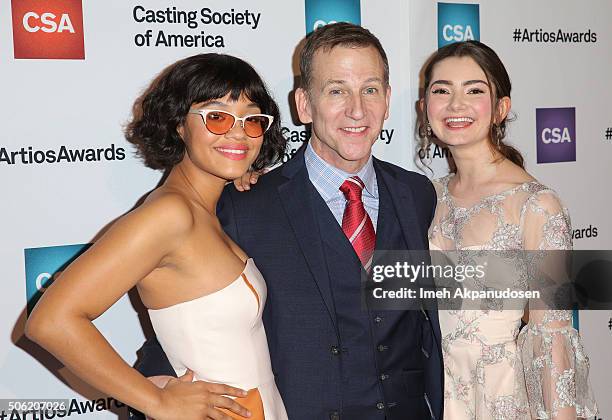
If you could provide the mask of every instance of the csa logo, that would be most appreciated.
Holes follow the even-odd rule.
[[[536,108],[537,163],[567,162],[576,161],[576,140],[575,117],[575,108]]]
[[[579,330],[579,324],[580,326],[579,319],[579,311],[575,309],[573,311],[573,320],[572,318],[573,323],[573,327],[577,330]]]
[[[306,31],[307,35],[316,29],[329,23],[344,22],[349,22],[357,25],[361,25],[360,10],[360,0],[305,0],[305,9]]]
[[[37,248],[28,248],[24,250],[25,258],[26,286],[27,312],[28,316],[46,289],[53,281],[53,277],[60,272],[89,247],[90,244],[57,246]]]
[[[475,40],[480,40],[479,21],[479,4],[444,3],[438,3],[438,49],[448,44],[460,41]]]
[[[14,49],[14,58],[19,59],[85,59],[82,5],[82,0],[11,0],[12,10],[13,39]]]

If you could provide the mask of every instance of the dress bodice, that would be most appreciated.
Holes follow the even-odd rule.
[[[501,192],[484,197],[472,204],[465,206],[460,205],[449,191],[448,185],[453,176],[452,174],[433,182],[439,197],[434,219],[430,228],[429,239],[434,245],[444,250],[480,249],[493,250],[552,249],[568,249],[572,247],[569,216],[567,210],[562,205],[556,193],[537,181],[525,182]],[[539,230],[533,229],[539,221]]]
[[[262,320],[262,311],[265,303],[267,292],[265,281],[253,261],[249,258],[243,271],[237,279],[218,291],[164,308],[148,311],[158,338],[173,367],[178,374],[184,373],[187,367],[194,371],[195,379],[210,382],[218,382],[247,389],[256,388],[259,384],[273,379],[269,360],[267,342]]]
[[[164,308],[148,311],[151,321],[159,341],[177,375],[183,375],[188,367],[194,372],[194,380],[225,384],[247,390],[248,396],[235,399],[252,412],[252,420],[287,420],[287,414],[274,380],[262,315],[267,295],[266,282],[252,259],[248,259],[242,272],[236,279],[218,291]],[[242,418],[225,410],[221,410],[232,418]]]

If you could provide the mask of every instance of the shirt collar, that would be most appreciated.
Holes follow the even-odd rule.
[[[309,175],[310,179],[322,195],[325,201],[339,196],[344,197],[342,193],[339,189],[346,179],[352,176],[357,176],[365,183],[364,195],[378,199],[378,190],[376,180],[376,175],[373,164],[373,159],[371,154],[365,165],[355,174],[351,174],[331,165],[322,159],[314,150],[309,141],[304,154],[305,162]]]

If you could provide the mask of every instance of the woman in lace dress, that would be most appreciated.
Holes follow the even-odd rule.
[[[556,193],[536,180],[524,170],[522,154],[504,142],[507,118],[511,105],[509,76],[495,52],[478,41],[454,43],[439,49],[424,67],[424,93],[419,130],[425,148],[433,138],[441,141],[451,150],[456,171],[434,183],[438,196],[438,204],[429,234],[431,249],[447,251],[490,250],[567,250],[572,248],[569,216]],[[445,419],[571,419],[594,416],[597,410],[588,379],[589,362],[577,332],[572,325],[572,311],[522,308],[499,310],[493,308],[440,310],[445,377]],[[502,276],[511,284],[517,284],[521,276],[519,265],[510,263]],[[522,319],[528,320],[526,326],[519,331]]]

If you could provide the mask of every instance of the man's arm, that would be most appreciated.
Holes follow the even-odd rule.
[[[170,363],[166,355],[156,337],[152,337],[146,341],[139,351],[139,358],[135,367],[144,377],[163,376],[169,376],[176,377],[177,375]]]

